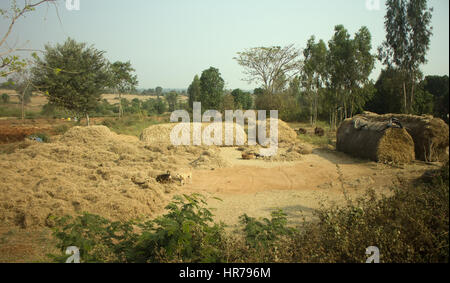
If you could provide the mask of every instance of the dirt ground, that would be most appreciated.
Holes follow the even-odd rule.
[[[315,147],[311,154],[301,155],[294,161],[243,160],[237,147],[224,147],[207,149],[162,147],[145,144],[134,137],[116,135],[103,128],[98,128],[98,136],[82,128],[75,128],[51,144],[35,144],[10,155],[0,155],[4,174],[0,176],[3,182],[0,186],[0,192],[4,193],[2,218],[8,219],[14,216],[11,207],[39,214],[44,207],[50,213],[56,204],[68,211],[76,211],[78,207],[89,208],[91,213],[102,212],[106,218],[114,212],[104,210],[111,206],[119,215],[126,216],[129,210],[145,213],[149,211],[148,200],[157,198],[158,206],[152,205],[152,217],[163,214],[163,206],[169,202],[172,196],[181,194],[200,193],[209,198],[208,204],[213,210],[216,221],[223,221],[232,231],[237,227],[240,215],[245,214],[255,218],[269,217],[272,210],[283,209],[288,215],[289,223],[294,226],[313,219],[313,211],[322,205],[343,204],[347,198],[354,199],[364,195],[367,189],[374,189],[377,194],[389,195],[390,189],[401,180],[409,180],[419,177],[424,171],[439,166],[417,161],[409,165],[393,166],[353,158],[333,150]],[[46,261],[45,254],[55,251],[49,227],[32,225],[27,229],[0,222],[0,262],[17,262]],[[180,169],[181,165],[192,172],[193,181],[183,186],[172,186],[170,190],[165,189],[154,182],[155,175],[165,170]],[[0,121],[0,126],[13,127],[19,121]],[[92,204],[90,194],[97,194],[100,202]],[[45,127],[45,121],[38,121],[39,128]],[[157,190],[143,189],[143,184]],[[73,197],[78,201],[75,208]],[[41,187],[42,180],[47,182]],[[35,187],[27,185],[37,183]],[[31,128],[34,121],[29,121]],[[210,197],[218,197],[220,201]]]
[[[209,203],[218,221],[222,221],[231,227],[237,227],[239,216],[245,213],[252,217],[269,217],[272,210],[282,209],[287,213],[290,223],[295,226],[303,221],[303,216],[307,221],[311,219],[313,210],[318,208],[323,204],[327,206],[333,203],[342,204],[346,201],[346,197],[353,199],[363,196],[368,189],[374,189],[377,194],[389,195],[392,187],[396,185],[399,180],[411,180],[420,176],[426,170],[434,166],[420,162],[400,167],[395,167],[368,161],[351,158],[346,155],[332,150],[316,148],[312,154],[303,156],[302,160],[294,162],[268,162],[260,160],[241,160],[239,151],[234,148],[221,148],[221,156],[233,165],[233,167],[208,170],[194,171],[193,182],[182,190],[190,193],[197,192],[209,197],[216,197],[222,200],[211,199]]]

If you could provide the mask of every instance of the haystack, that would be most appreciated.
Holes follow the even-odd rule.
[[[379,115],[375,113],[365,112],[359,116],[370,121],[387,123],[392,118],[398,119],[411,136],[413,138],[415,149],[415,155],[417,159],[430,162],[448,160],[449,134],[449,127],[442,119],[436,118],[430,115],[422,115],[422,116],[402,114],[391,114]]]
[[[295,144],[298,140],[297,138],[298,136],[294,129],[290,127],[287,123],[279,119],[278,120],[278,142],[280,147],[288,147],[293,144]],[[273,120],[273,118],[268,118],[266,121],[266,137],[270,139],[271,124],[271,120]],[[258,141],[258,126],[260,122],[258,121],[256,127],[257,139]]]
[[[379,122],[373,122],[358,118],[352,119],[347,119],[342,123],[337,132],[337,150],[341,151],[356,157],[363,158],[367,158],[375,161],[382,162],[408,163],[415,159],[414,148],[414,141],[405,129],[399,128],[387,127],[387,123]]]
[[[143,130],[143,131],[140,137],[140,140],[148,144],[171,144],[170,136],[172,129],[180,123],[171,123],[167,124],[163,124],[153,125]],[[243,128],[238,124],[234,123],[233,138],[233,145],[236,145],[236,135],[239,133],[243,138],[244,143],[248,142],[247,141],[247,136]],[[222,145],[225,146],[225,125],[228,124],[224,122],[222,125]],[[193,136],[194,132],[193,127],[194,123],[190,123],[190,140],[191,146],[193,143]],[[212,125],[212,123],[201,123],[201,130],[202,136],[206,127]]]

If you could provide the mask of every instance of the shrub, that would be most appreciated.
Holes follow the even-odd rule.
[[[1,97],[2,101],[4,104],[9,103],[10,99],[10,96],[8,94],[4,93],[3,93]]]
[[[206,203],[201,195],[194,194],[174,197],[174,201],[166,207],[169,212],[165,215],[146,222],[135,221],[121,222],[111,222],[102,217],[86,213],[76,218],[66,216],[55,220],[56,224],[53,235],[59,240],[58,247],[63,253],[68,246],[77,246],[80,250],[80,254],[82,262],[174,262],[178,261],[187,262],[215,262],[222,261],[220,245],[224,226],[212,223],[212,215],[210,211],[202,206]],[[62,255],[48,255],[58,262],[64,262],[69,256],[61,254]]]

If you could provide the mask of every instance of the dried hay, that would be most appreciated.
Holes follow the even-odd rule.
[[[180,168],[213,168],[226,165],[223,161],[215,157],[214,149],[202,147],[149,146],[133,137],[117,135],[104,126],[94,126],[90,127],[74,127],[64,135],[50,143],[33,143],[26,148],[18,149],[10,154],[2,154],[0,163],[0,222],[9,225],[16,225],[25,228],[36,226],[52,225],[52,216],[72,215],[78,212],[87,212],[97,214],[112,220],[125,220],[141,217],[151,217],[163,209],[169,199],[166,194],[177,188],[178,184],[161,185],[155,179],[157,175],[170,171],[175,172]],[[208,157],[199,160],[203,156]]]
[[[414,143],[411,137],[405,129],[397,128],[388,128],[386,123],[363,121],[364,127],[358,127],[360,124],[360,118],[355,118],[351,119],[346,119],[340,126],[337,132],[337,150],[341,151],[356,157],[365,158],[380,162],[410,163],[414,159]]]
[[[379,115],[375,113],[368,112],[364,112],[360,117],[370,121],[386,123],[392,117],[398,119],[414,140],[415,152],[416,159],[431,162],[448,160],[449,134],[449,127],[442,119],[436,118],[430,115],[422,115],[422,116],[402,114],[389,114]]]
[[[288,147],[294,144],[298,141],[298,136],[294,129],[290,127],[287,123],[279,119],[278,120],[278,142],[280,147]],[[271,120],[275,119],[273,118],[269,118],[267,119],[266,120],[266,137],[270,139]],[[258,125],[260,124],[259,119],[256,124],[256,137],[258,137]],[[248,132],[250,129],[249,127]]]
[[[148,144],[171,144],[170,135],[173,128],[180,123],[171,123],[167,124],[163,124],[153,125],[143,130],[143,131],[140,137],[140,140]],[[244,130],[241,126],[233,122],[233,145],[236,145],[236,137],[239,133],[242,137],[242,139],[245,143],[247,140],[247,136]],[[224,122],[222,125],[222,146],[226,146],[225,139],[225,128],[228,124]],[[193,144],[194,127],[194,123],[190,123],[190,143]],[[206,128],[214,123],[201,123],[201,135]],[[203,139],[202,142],[203,145]]]

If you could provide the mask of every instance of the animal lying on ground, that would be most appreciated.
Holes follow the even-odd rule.
[[[323,128],[317,127],[315,129],[315,135],[320,136],[320,137],[325,135],[325,132]]]
[[[180,182],[180,185],[184,185],[191,182],[192,180],[192,173],[190,172],[188,173],[177,173],[174,177],[174,179]]]
[[[243,152],[242,155],[242,159],[247,160],[255,159],[256,157],[257,156],[253,153],[247,153]]]
[[[157,176],[156,179],[157,182],[165,184],[166,183],[168,183],[172,181],[172,177],[170,171],[166,171],[168,172],[166,174],[162,174]]]
[[[307,130],[303,128],[300,128],[295,131],[299,134],[307,134]]]

